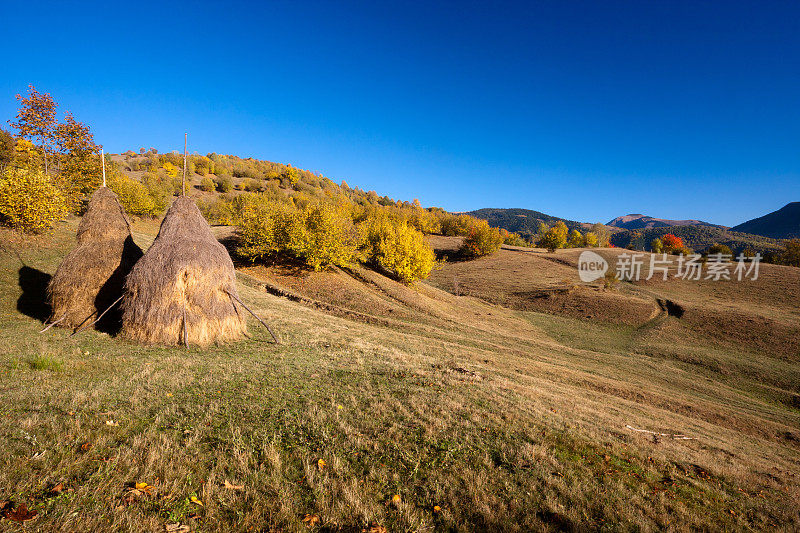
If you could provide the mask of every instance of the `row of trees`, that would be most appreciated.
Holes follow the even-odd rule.
[[[548,249],[551,253],[560,248],[597,247],[603,247],[608,246],[610,234],[608,229],[601,224],[595,224],[590,231],[583,234],[577,229],[570,230],[563,221],[559,221],[551,226],[541,223],[538,230],[536,244],[540,247]]]

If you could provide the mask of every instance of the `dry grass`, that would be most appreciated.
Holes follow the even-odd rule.
[[[63,260],[54,274],[48,287],[53,321],[59,321],[58,327],[78,328],[91,319],[95,319],[122,295],[122,288],[125,278],[138,259],[142,257],[142,251],[132,240],[129,222],[115,194],[108,188],[102,187],[93,194],[86,213],[82,218],[76,234],[77,245]],[[119,314],[113,314],[97,327],[101,329],[114,329],[115,323],[119,323]]]
[[[227,251],[214,237],[207,223],[192,200],[182,197],[176,199],[165,216],[158,234],[147,252],[132,270],[126,281],[122,320],[122,333],[126,338],[142,342],[175,345],[185,342],[202,346],[239,339],[246,331],[245,311],[237,305],[232,295],[237,295],[234,268]]]
[[[720,345],[675,317],[662,316],[641,326],[511,309],[469,296],[456,296],[426,283],[410,289],[367,270],[292,275],[283,267],[256,268],[237,274],[240,296],[278,329],[286,345],[272,345],[266,332],[253,329],[254,338],[205,350],[136,345],[92,331],[69,339],[63,330],[39,337],[40,322],[17,312],[18,300],[26,298],[17,286],[20,261],[12,254],[2,254],[0,302],[0,388],[7,400],[0,407],[0,498],[26,502],[41,514],[29,530],[163,531],[165,523],[182,522],[202,531],[308,531],[307,513],[321,519],[311,530],[359,531],[373,522],[395,531],[468,530],[517,530],[798,529],[800,452],[799,370],[797,359],[765,356],[757,347]],[[53,237],[21,253],[28,267],[51,272],[75,226],[66,226]],[[270,295],[259,289],[265,281],[360,315],[357,321]],[[683,432],[697,440],[658,439],[628,430],[625,425],[666,433]],[[27,362],[38,355],[61,363],[60,369],[37,369]],[[153,493],[134,496],[125,488],[134,481],[153,484]],[[135,233],[138,243],[152,238]],[[775,317],[786,316],[776,303]]]

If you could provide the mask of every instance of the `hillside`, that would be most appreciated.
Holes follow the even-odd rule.
[[[781,242],[775,239],[733,231],[718,227],[706,226],[674,226],[670,227],[626,231],[613,234],[610,240],[615,246],[623,248],[632,247],[637,250],[649,250],[651,241],[668,233],[674,234],[682,239],[685,245],[696,252],[703,252],[714,244],[724,244],[730,247],[735,254],[747,249],[764,254],[782,250]]]
[[[44,286],[65,253],[73,246],[78,219],[72,218],[46,236],[22,239],[1,229],[0,292],[1,391],[0,448],[4,450],[0,481],[4,497],[25,502],[40,515],[29,527],[42,531],[69,529],[159,531],[176,522],[204,531],[280,529],[290,531],[432,530],[611,530],[702,529],[710,523],[723,530],[800,528],[797,473],[800,469],[800,368],[799,325],[800,269],[764,265],[762,281],[749,284],[675,281],[622,284],[616,292],[578,283],[575,266],[580,249],[550,254],[537,250],[508,248],[484,259],[447,263],[427,282],[408,287],[363,267],[312,272],[292,264],[238,265],[237,290],[246,303],[272,326],[284,344],[272,345],[269,334],[251,320],[249,340],[205,350],[138,345],[91,330],[74,336],[58,327],[39,335],[48,311],[43,302]],[[159,226],[146,218],[134,224],[134,240],[146,250]],[[458,238],[431,237],[435,248],[454,249]],[[666,300],[685,311],[680,318],[659,303]],[[152,488],[134,493],[133,483],[148,483]],[[230,234],[230,228],[218,227],[220,239]]]
[[[506,229],[508,231],[528,235],[536,234],[540,223],[550,226],[560,221],[564,222],[569,229],[578,229],[582,231],[592,226],[591,224],[574,221],[557,217],[533,210],[517,208],[485,208],[468,212],[467,214],[486,221],[493,227]]]
[[[766,215],[748,221],[731,228],[733,231],[749,233],[779,239],[800,238],[800,202],[790,202],[782,208]]]
[[[608,226],[629,230],[658,228],[678,226],[687,226],[691,225],[698,226],[707,226],[719,228],[725,227],[698,220],[673,220],[656,218],[640,214],[630,214],[615,218],[606,224]]]

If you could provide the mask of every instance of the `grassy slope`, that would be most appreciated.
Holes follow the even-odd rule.
[[[35,304],[42,282],[72,245],[76,223],[72,221],[33,243],[2,233],[3,247],[20,251],[0,255],[0,486],[0,499],[24,501],[41,513],[30,529],[161,531],[167,521],[187,522],[202,530],[308,530],[301,517],[317,513],[322,528],[357,531],[373,521],[394,530],[467,529],[609,529],[799,527],[800,410],[791,401],[798,393],[798,358],[769,356],[757,350],[717,344],[672,317],[661,316],[643,325],[599,322],[501,307],[474,297],[454,295],[435,287],[437,279],[411,290],[366,270],[297,273],[280,266],[249,268],[239,274],[241,296],[277,329],[285,345],[270,345],[268,334],[251,324],[252,339],[203,351],[135,345],[91,331],[74,336],[57,329],[39,336],[41,310]],[[264,283],[325,301],[316,307],[269,295],[262,289]],[[658,439],[627,430],[625,426],[689,434],[697,440]],[[127,501],[125,485],[139,480],[154,485],[155,494]],[[135,240],[146,247],[157,228],[138,224]],[[732,362],[749,370],[743,373],[727,373],[712,361]],[[60,481],[67,490],[56,493],[50,489]],[[225,489],[226,479],[243,490]],[[784,307],[773,312],[790,320]],[[520,275],[534,267],[520,263]],[[205,506],[188,501],[195,494]]]

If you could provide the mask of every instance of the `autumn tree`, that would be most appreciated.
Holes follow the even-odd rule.
[[[664,248],[664,246],[662,240],[658,238],[656,238],[651,241],[651,251],[654,253],[659,254],[663,252]]]
[[[82,196],[100,186],[102,173],[100,154],[100,147],[94,142],[94,138],[88,126],[81,122],[77,121],[71,113],[67,113],[64,123],[57,124],[54,134],[60,160],[60,171],[62,180],[65,184],[65,188],[74,205]]]
[[[785,242],[783,251],[780,255],[780,260],[784,265],[800,267],[800,239],[792,239]]]
[[[16,98],[21,104],[15,121],[9,121],[10,125],[17,130],[19,137],[30,140],[41,150],[44,160],[45,173],[49,172],[47,155],[52,149],[55,143],[56,115],[56,104],[49,93],[39,93],[33,85],[29,85],[29,94],[27,98],[17,93]]]
[[[592,226],[591,232],[595,234],[598,242],[597,246],[602,247],[608,247],[611,233],[607,226],[597,223]]]
[[[673,253],[684,248],[685,248],[684,244],[681,238],[674,235],[674,234],[669,233],[662,236],[661,240],[663,244],[663,248],[664,252],[669,253]]]
[[[568,242],[569,246],[575,248],[582,247],[584,243],[584,238],[578,229],[573,229],[570,233],[569,240]]]
[[[584,245],[587,247],[598,247],[598,239],[596,233],[589,231],[584,236]]]
[[[547,230],[543,236],[539,240],[537,244],[540,247],[546,248],[551,254],[556,250],[565,246],[567,241],[567,236],[566,232],[554,226]]]
[[[14,161],[15,151],[15,141],[12,135],[4,130],[0,129],[0,174]]]

